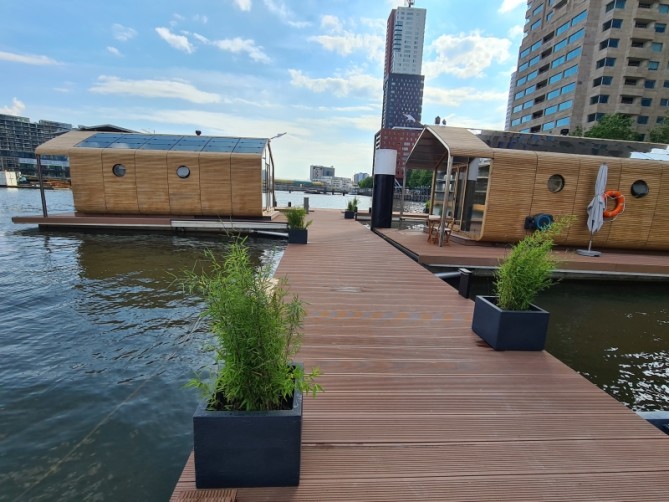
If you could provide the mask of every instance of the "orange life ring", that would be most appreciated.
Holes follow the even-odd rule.
[[[615,199],[616,204],[612,210],[606,210],[602,213],[604,218],[613,218],[617,216],[623,212],[625,208],[625,198],[623,194],[618,191],[610,190],[605,192],[605,197]]]

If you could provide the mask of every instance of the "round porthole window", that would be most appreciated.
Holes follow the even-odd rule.
[[[565,181],[563,177],[559,174],[555,174],[549,178],[547,183],[547,187],[550,192],[555,193],[560,192],[564,187]]]
[[[178,167],[176,172],[177,176],[183,179],[188,178],[190,175],[190,170],[187,166],[183,165],[182,165]]]
[[[631,193],[633,197],[637,198],[641,198],[646,196],[649,192],[649,188],[646,182],[642,180],[637,180],[632,184],[631,189]]]
[[[126,173],[126,167],[122,164],[115,164],[112,169],[113,174],[118,177],[123,177]]]

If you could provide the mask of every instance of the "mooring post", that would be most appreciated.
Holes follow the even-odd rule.
[[[304,201],[303,206],[307,213],[309,212],[309,199],[308,197],[304,197]]]

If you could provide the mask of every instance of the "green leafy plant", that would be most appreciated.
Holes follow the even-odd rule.
[[[498,298],[497,303],[499,307],[505,310],[527,310],[538,294],[553,284],[552,273],[559,261],[552,253],[555,237],[565,230],[573,221],[573,217],[562,217],[543,230],[533,232],[517,243],[504,258],[495,274],[494,289]]]
[[[312,220],[306,221],[307,212],[305,208],[301,207],[292,207],[285,210],[284,215],[286,216],[288,228],[291,229],[306,229],[312,222]]]
[[[288,300],[287,279],[273,279],[270,265],[254,267],[246,246],[243,240],[233,243],[222,262],[210,250],[205,253],[211,264],[210,271],[187,273],[184,283],[189,291],[201,294],[206,304],[205,312],[215,339],[214,346],[216,365],[212,378],[205,379],[198,375],[187,384],[199,389],[209,401],[209,409],[254,411],[280,409],[293,393],[296,387],[315,396],[323,388],[314,380],[321,374],[317,367],[308,373],[292,363],[292,358],[300,348],[302,340],[301,327],[305,312],[303,303],[295,294]]]
[[[358,210],[358,199],[356,195],[353,199],[348,201],[347,210],[348,211],[357,212]]]

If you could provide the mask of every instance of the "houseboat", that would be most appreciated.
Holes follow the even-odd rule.
[[[432,214],[441,216],[443,223],[451,223],[452,235],[475,241],[512,243],[521,239],[539,223],[563,216],[574,215],[574,223],[556,242],[568,246],[587,246],[591,237],[593,246],[605,248],[655,250],[669,250],[669,153],[667,145],[577,137],[480,130],[428,125],[422,132],[407,160],[406,169],[428,169],[434,172],[430,206]],[[587,207],[595,195],[595,182],[602,163],[608,166],[606,189],[609,194],[620,193],[609,201],[604,226],[592,236],[587,225]]]

